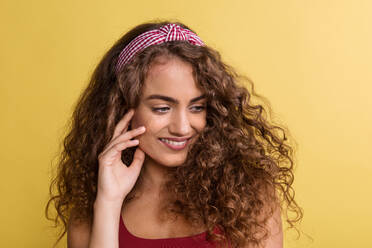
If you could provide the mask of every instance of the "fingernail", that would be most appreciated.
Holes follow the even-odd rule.
[[[142,125],[140,128],[141,131],[144,131],[145,129],[144,125],[143,127]]]

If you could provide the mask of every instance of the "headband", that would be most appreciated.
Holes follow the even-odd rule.
[[[205,45],[201,39],[197,35],[191,31],[180,26],[176,24],[168,24],[163,26],[158,29],[148,31],[141,34],[135,38],[123,49],[119,55],[118,61],[116,65],[116,73],[118,73],[122,68],[135,54],[151,45],[164,43],[165,42],[180,40],[181,41],[187,41],[194,45],[201,46]]]

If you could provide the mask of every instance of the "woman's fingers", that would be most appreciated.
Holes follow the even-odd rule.
[[[104,151],[103,153],[99,154],[98,158],[101,164],[112,164],[114,161],[117,155],[127,148],[135,146],[139,144],[139,141],[137,140],[129,140],[124,142],[123,142],[115,144],[116,145],[111,146],[111,148]]]
[[[134,113],[134,109],[130,109],[118,123],[115,128],[114,133],[112,139],[112,140],[114,139],[121,134],[121,133],[126,131],[129,125],[129,123],[131,119],[132,118]]]
[[[115,145],[124,141],[129,140],[145,132],[145,128],[144,127],[141,127],[134,129],[124,133],[120,135],[115,139],[110,142],[105,149],[106,150],[111,149],[111,147]]]
[[[143,164],[145,157],[145,153],[138,147],[135,151],[132,163],[130,164],[129,169],[133,171],[133,173],[138,174],[139,174]]]
[[[124,133],[120,135],[114,140],[113,139],[112,143],[118,143],[125,140],[129,140],[139,135],[144,133],[146,129],[144,128],[146,127],[142,126],[137,128]]]

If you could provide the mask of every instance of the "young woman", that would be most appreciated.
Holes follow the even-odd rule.
[[[89,85],[80,98],[73,114],[71,129],[64,141],[64,146],[56,177],[50,186],[51,197],[46,208],[47,219],[49,205],[54,202],[58,215],[54,219],[56,226],[61,219],[65,227],[57,242],[67,233],[68,248],[125,247],[254,247],[277,248],[282,247],[283,239],[281,213],[292,228],[302,217],[302,211],[294,200],[293,181],[293,150],[288,142],[283,128],[271,124],[262,105],[252,103],[251,96],[257,96],[252,87],[250,92],[238,81],[245,78],[237,75],[231,67],[223,63],[218,52],[204,43],[193,30],[179,22],[156,21],[139,25],[128,32],[106,53],[94,72]],[[286,213],[289,209],[298,215],[291,220]],[[56,185],[57,193],[51,193]]]

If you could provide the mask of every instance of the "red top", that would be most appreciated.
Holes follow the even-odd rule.
[[[138,237],[131,234],[127,229],[124,224],[122,217],[120,217],[119,232],[119,248],[134,248],[132,247],[139,248],[192,248],[196,247],[201,248],[213,248],[218,247],[211,241],[206,241],[206,231],[202,233],[195,235],[187,237],[166,238],[156,239],[147,239]],[[221,233],[221,231],[216,227],[214,233]]]

